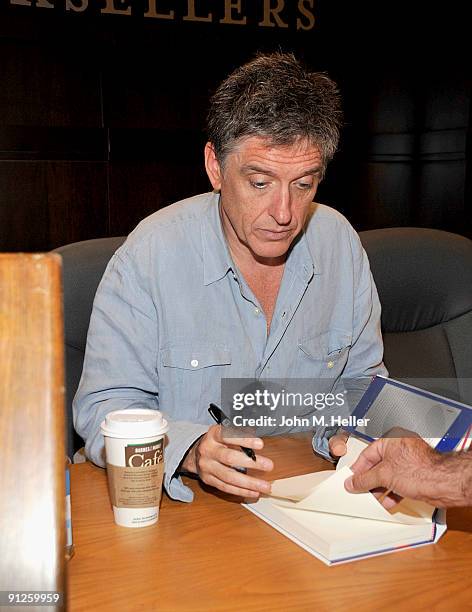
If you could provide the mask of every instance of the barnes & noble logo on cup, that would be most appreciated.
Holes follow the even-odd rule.
[[[106,461],[109,493],[114,512],[115,522],[119,525],[127,527],[142,527],[154,524],[158,521],[164,471],[164,447],[165,435],[168,430],[168,424],[159,411],[148,409],[131,409],[110,412],[100,426],[105,439]]]
[[[151,467],[160,464],[163,460],[163,438],[157,442],[150,445],[140,446],[130,445],[125,448],[125,462],[128,467]]]

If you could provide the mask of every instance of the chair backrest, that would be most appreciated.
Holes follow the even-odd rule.
[[[82,370],[88,327],[95,294],[106,267],[112,255],[124,241],[126,237],[112,237],[88,240],[70,244],[54,250],[62,256],[63,268],[64,310],[66,361],[66,397],[67,419],[67,443],[69,456],[83,445],[83,440],[74,432],[72,417],[72,402],[79,383]]]
[[[360,237],[368,256],[382,306],[382,327],[385,349],[384,360],[392,378],[421,380],[429,389],[472,404],[472,241],[462,236],[439,230],[416,228],[391,228],[361,232]]]
[[[7,591],[56,591],[64,593],[65,581],[65,470],[66,460],[64,426],[64,354],[60,257],[52,254],[0,254],[0,370],[2,378],[0,386],[0,591],[6,596]]]

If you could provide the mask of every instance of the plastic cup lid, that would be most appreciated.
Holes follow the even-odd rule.
[[[168,423],[160,411],[151,409],[139,408],[113,411],[107,414],[104,421],[101,424],[101,431],[103,435],[115,438],[147,438],[163,434],[168,431]]]

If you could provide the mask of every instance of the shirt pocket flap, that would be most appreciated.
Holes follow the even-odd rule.
[[[208,367],[219,365],[231,365],[231,355],[229,350],[221,347],[171,347],[162,351],[162,362],[163,366],[188,370],[197,370]]]
[[[328,356],[335,358],[341,355],[347,348],[351,346],[353,336],[346,332],[339,330],[331,330],[315,336],[300,340],[299,345],[300,349],[308,356],[314,359],[323,359]]]

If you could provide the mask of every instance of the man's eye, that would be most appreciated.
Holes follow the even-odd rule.
[[[251,185],[257,189],[261,190],[265,188],[267,185],[267,183],[262,181],[251,181]]]
[[[306,183],[302,182],[297,184],[298,188],[302,189],[303,190],[309,190],[312,188],[313,184],[311,183]]]

